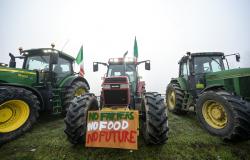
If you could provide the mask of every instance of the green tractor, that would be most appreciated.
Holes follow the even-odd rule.
[[[73,64],[75,59],[61,51],[54,49],[54,44],[51,48],[45,48],[25,50],[20,49],[20,56],[15,56],[10,53],[10,60],[9,67],[1,62],[0,69],[0,145],[6,142],[16,138],[29,130],[36,121],[41,111],[46,113],[66,115],[70,102],[74,97],[82,95],[89,91],[89,85],[86,79],[73,72]],[[16,58],[24,60],[23,61],[22,69],[16,68]]]
[[[250,107],[249,103],[250,99],[250,68],[229,69],[228,61],[227,61],[226,56],[230,56],[219,52],[192,53],[188,52],[186,56],[183,56],[179,62],[179,78],[172,78],[166,89],[166,101],[168,110],[179,115],[184,114],[191,110],[195,111],[201,126],[211,134],[221,137],[225,140],[246,140],[250,138]],[[236,61],[240,60],[240,54],[231,54],[236,56]]]

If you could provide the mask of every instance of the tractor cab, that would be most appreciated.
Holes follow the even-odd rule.
[[[55,86],[56,86],[65,78],[69,76],[74,74],[73,69],[74,58],[58,50],[54,49],[54,45],[52,45],[52,48],[44,48],[34,49],[24,50],[21,48],[19,48],[20,54],[20,56],[15,56],[11,53],[9,54],[10,58],[9,67],[12,68],[16,68],[16,59],[23,59],[22,69],[26,71],[32,71],[36,72],[37,76],[37,82],[38,84],[45,83],[50,83]]]
[[[223,64],[227,64],[227,68],[229,69],[228,63],[226,58],[225,57],[224,53],[218,52],[212,52],[192,53],[188,52],[186,56],[182,57],[182,58],[179,62],[179,77],[182,77],[187,83],[187,89],[191,91],[192,95],[196,97],[196,95],[206,87],[206,75],[210,74],[210,75],[216,72],[225,71],[226,69],[225,65]],[[232,55],[236,55],[236,60],[239,61],[239,56],[238,54],[234,54]]]
[[[108,64],[107,77],[121,76],[125,76],[127,77],[129,81],[128,80],[132,93],[135,93],[138,79],[137,67],[136,62],[137,64],[137,60],[133,58],[129,58],[125,59],[125,61],[121,58],[116,59],[114,58],[110,58]]]
[[[150,70],[150,60],[138,62],[136,58],[122,57],[124,58],[110,58],[108,62],[109,63],[95,62],[93,64],[93,68],[94,72],[98,70],[98,64],[101,64],[107,66],[107,71],[106,76],[103,82],[102,87],[103,87],[101,95],[102,102],[104,102],[104,105],[110,105],[114,106],[114,104],[117,105],[128,106],[132,108],[134,108],[136,104],[138,98],[140,99],[142,92],[144,91],[145,83],[139,80],[138,71],[138,65],[142,63],[145,63],[145,68],[146,70]],[[112,99],[117,103],[111,102],[113,103],[107,103],[106,99]],[[116,97],[118,98],[113,98]],[[128,103],[123,103],[126,102]]]
[[[64,53],[59,51],[52,48],[43,48],[41,49],[34,49],[22,51],[21,52],[24,58],[23,69],[28,70],[34,70],[37,72],[38,76],[38,82],[41,83],[51,82],[54,85],[59,84],[60,81],[64,79],[64,78],[74,74],[72,65],[74,61],[74,58]]]

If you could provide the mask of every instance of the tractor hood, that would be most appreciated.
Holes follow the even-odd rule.
[[[206,76],[207,81],[214,80],[218,80],[227,79],[234,78],[245,77],[249,77],[250,75],[250,68],[237,68],[239,69],[234,69],[222,71],[210,73],[207,73]]]
[[[0,83],[11,83],[27,85],[31,86],[33,84],[37,82],[37,73],[34,71],[27,70],[15,68],[4,67],[0,67]]]
[[[212,73],[208,73],[206,74],[206,78],[207,86],[211,85],[215,85],[219,84],[224,86],[227,90],[231,91],[242,97],[243,97],[247,100],[250,101],[250,68],[237,68],[239,69],[234,69],[216,72]]]

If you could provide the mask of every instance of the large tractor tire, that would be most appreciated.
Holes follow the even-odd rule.
[[[225,140],[233,140],[231,141],[240,140],[246,140],[250,138],[250,107],[249,103],[243,100],[239,97],[222,90],[217,91],[209,91],[205,92],[199,96],[196,107],[197,117],[200,123],[210,134],[215,135],[221,137]]]
[[[184,96],[184,92],[180,87],[178,83],[171,82],[167,87],[166,92],[166,101],[167,107],[169,111],[179,115],[184,114],[188,113],[187,112],[187,111],[182,109],[182,107],[184,100],[183,102]]]
[[[30,91],[23,88],[7,86],[0,86],[0,145],[7,142],[17,138],[18,137],[23,134],[30,129],[35,122],[39,115],[38,113],[39,107],[39,102],[36,95],[35,95]]]
[[[74,98],[85,94],[89,92],[89,90],[88,86],[85,82],[81,81],[75,81],[71,86],[65,89],[64,96],[62,100],[63,105],[62,110],[62,116],[66,116],[66,114],[68,110],[69,106],[71,102]]]
[[[91,110],[98,110],[98,102],[96,98],[93,94],[89,94],[89,93],[83,96],[79,97],[77,97],[73,100],[70,103],[68,111],[64,120],[66,127],[67,128],[63,131],[65,132],[67,136],[69,141],[73,144],[83,144],[85,141],[86,131],[87,125],[87,121],[88,111]]]
[[[165,144],[168,139],[168,130],[169,132],[168,124],[168,120],[166,106],[164,105],[164,101],[160,94],[153,92],[147,92],[145,94],[142,106],[142,114],[141,119],[142,123],[141,128],[141,132],[143,135],[146,144]]]

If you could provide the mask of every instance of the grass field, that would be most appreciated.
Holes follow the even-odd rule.
[[[170,128],[169,137],[167,144],[160,146],[146,146],[141,138],[139,138],[139,150],[133,152],[128,150],[116,149],[89,148],[85,148],[82,146],[73,146],[68,142],[64,133],[64,123],[62,117],[41,117],[38,122],[31,131],[18,139],[4,145],[0,149],[0,160],[72,160],[79,159],[83,160],[92,159],[130,159],[128,160],[136,159],[146,159],[144,160],[163,159],[177,160],[182,159],[201,159],[214,160],[212,159],[223,160],[237,159],[242,160],[250,160],[250,141],[235,143],[228,143],[224,142],[219,138],[210,135],[201,128],[196,120],[195,115],[191,114],[181,117],[169,113],[169,124]]]

